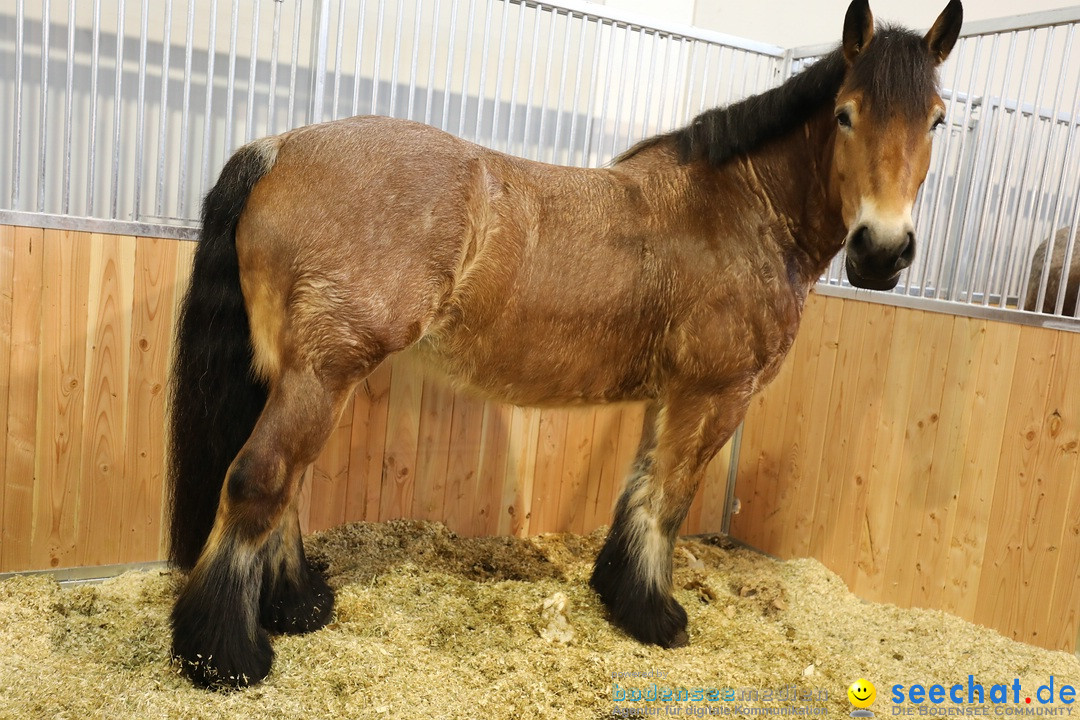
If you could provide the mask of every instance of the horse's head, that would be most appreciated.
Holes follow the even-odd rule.
[[[832,196],[839,201],[847,236],[845,241],[847,277],[855,287],[884,290],[896,287],[900,272],[911,264],[915,254],[915,236],[911,213],[916,195],[929,169],[933,130],[944,121],[945,107],[937,91],[936,68],[945,60],[957,39],[962,21],[961,0],[951,0],[925,37],[887,27],[875,32],[873,19],[867,0],[853,0],[846,13],[842,46],[848,69],[835,103],[836,130],[831,181]]]

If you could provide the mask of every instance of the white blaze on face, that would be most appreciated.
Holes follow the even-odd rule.
[[[874,250],[902,252],[907,247],[909,234],[914,232],[914,228],[911,213],[913,205],[909,202],[898,208],[883,208],[872,198],[863,196],[856,215],[849,227],[848,242],[858,229],[865,226],[869,229]]]

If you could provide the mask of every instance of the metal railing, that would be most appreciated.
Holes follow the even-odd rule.
[[[194,238],[199,202],[230,152],[248,140],[313,122],[370,113],[412,118],[501,151],[548,162],[597,167],[642,137],[682,125],[704,108],[722,105],[774,86],[828,49],[821,47],[786,50],[695,28],[671,25],[572,0],[76,0],[17,0],[0,14],[0,168],[0,222]],[[1080,7],[969,25],[941,72],[949,123],[936,139],[931,169],[915,209],[921,249],[893,295],[859,294],[889,302],[1040,323],[1077,314],[1076,301],[1066,304],[1068,268],[1080,262],[1076,240],[1080,187]],[[852,295],[838,260],[821,280],[821,292]],[[1061,269],[1042,262],[1036,248],[1046,240],[1045,257],[1064,254]],[[1053,311],[1048,316],[1022,312],[1025,303]],[[1053,320],[1079,330],[1075,320]]]

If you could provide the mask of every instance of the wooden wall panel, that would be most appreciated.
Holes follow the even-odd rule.
[[[0,226],[0,519],[0,571],[155,560],[163,557],[162,516],[167,385],[177,305],[187,285],[195,245],[189,242]],[[458,534],[532,534],[548,531],[587,532],[609,522],[613,504],[632,461],[641,431],[643,411],[639,405],[562,410],[509,407],[454,391],[446,381],[407,353],[383,365],[357,387],[322,454],[308,471],[299,504],[302,526],[307,533],[350,521],[415,517],[442,521]],[[708,480],[685,531],[719,531],[729,461],[726,449],[709,469]]]
[[[1080,593],[1080,470],[1077,466],[1080,441],[1080,334],[812,295],[791,357],[792,380],[767,388],[748,413],[735,490],[745,510],[733,520],[732,535],[781,558],[812,554],[834,570],[862,597],[904,605],[943,608],[1019,639],[1052,648],[1075,649]]]

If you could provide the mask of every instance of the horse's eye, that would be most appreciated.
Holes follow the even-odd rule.
[[[931,132],[935,131],[941,127],[945,124],[945,120],[943,116],[938,116],[932,124],[931,128]]]
[[[851,118],[848,112],[844,110],[836,112],[836,118],[839,126],[843,128],[850,129],[852,126]]]

